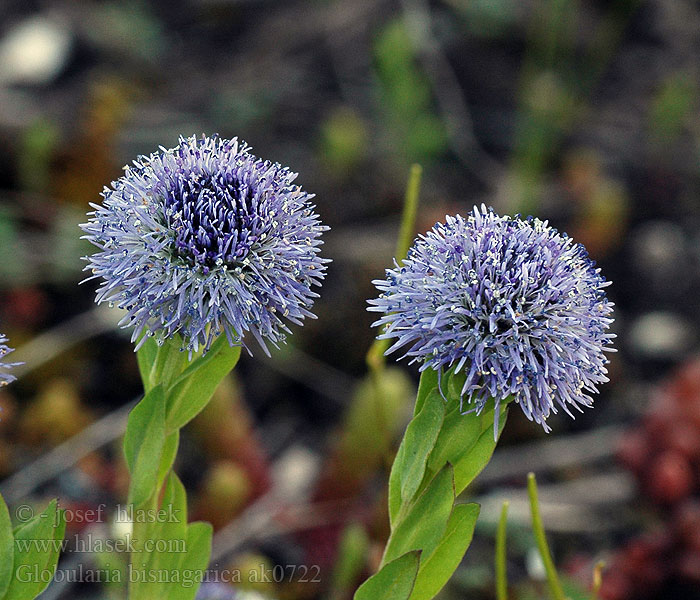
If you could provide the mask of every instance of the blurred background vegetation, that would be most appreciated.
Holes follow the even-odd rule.
[[[416,369],[390,366],[368,377],[364,358],[374,336],[365,306],[394,251],[406,180],[412,162],[424,166],[417,231],[483,201],[501,212],[538,214],[586,245],[612,283],[619,351],[612,359],[611,379],[591,409],[574,422],[555,416],[549,436],[514,410],[493,463],[467,495],[483,503],[483,518],[473,547],[443,598],[493,598],[493,536],[502,498],[511,498],[509,568],[512,598],[543,598],[542,573],[528,526],[524,475],[534,469],[539,475],[544,520],[551,532],[554,552],[575,597],[584,597],[596,560],[607,559],[603,598],[700,598],[700,369],[692,359],[698,348],[700,280],[700,117],[698,109],[700,58],[700,5],[692,0],[168,0],[156,1],[0,0],[0,325],[17,349],[19,381],[0,393],[0,489],[11,505],[59,494],[63,506],[76,511],[125,501],[125,472],[119,448],[125,413],[140,390],[135,358],[115,310],[93,308],[94,283],[80,286],[82,256],[90,252],[77,227],[101,191],[135,155],[174,145],[179,134],[210,133],[244,138],[258,155],[290,166],[316,198],[319,215],[330,227],[323,255],[334,258],[313,321],[295,332],[290,345],[272,356],[246,357],[210,407],[185,433],[178,470],[192,493],[195,514],[217,526],[213,568],[319,564],[321,582],[239,583],[271,598],[348,598],[358,581],[375,567],[387,526],[382,494],[396,439],[411,411]],[[63,582],[50,587],[45,598],[123,598],[121,586]],[[121,556],[80,552],[69,545],[60,569],[121,567]],[[122,536],[110,521],[82,523],[72,520],[68,535]],[[229,586],[206,593],[234,594]]]

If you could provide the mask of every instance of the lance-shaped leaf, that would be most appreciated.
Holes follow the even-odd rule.
[[[432,479],[426,488],[406,509],[401,511],[386,547],[383,562],[386,563],[411,550],[422,550],[425,555],[429,555],[437,545],[445,530],[455,499],[453,477],[453,470],[450,464],[446,466]]]
[[[136,353],[139,370],[144,389],[147,393],[153,386],[151,383],[151,373],[155,364],[158,351],[158,346],[154,338],[148,336],[143,341],[141,346]]]
[[[231,347],[225,335],[221,334],[215,341],[208,352],[194,360],[175,380],[167,392],[166,426],[168,431],[172,432],[181,428],[197,415],[208,403],[222,379],[234,368],[238,361],[241,350],[240,346]]]
[[[167,517],[158,522],[153,522],[144,530],[147,538],[157,542],[153,550],[146,556],[142,567],[146,572],[167,574],[169,578],[164,578],[160,581],[142,581],[132,584],[130,600],[149,600],[153,598],[167,598],[171,600],[193,600],[208,564],[211,549],[212,527],[205,523],[197,523],[187,524],[187,504],[185,488],[175,473],[171,471],[167,480],[160,512]]]
[[[178,448],[180,435],[178,430],[166,437],[163,448],[159,464],[156,489],[160,489],[165,480],[165,479],[174,463]]]
[[[442,425],[445,411],[444,402],[440,395],[434,390],[426,399],[421,410],[412,420],[408,426],[393,465],[389,482],[389,511],[392,525],[398,517],[401,507],[411,501],[423,480],[429,455],[433,449]]]
[[[484,468],[490,459],[498,441],[494,437],[494,409],[487,410],[478,415],[474,413],[461,414],[459,408],[459,399],[450,396],[447,401],[451,406],[444,419],[443,425],[428,461],[427,469],[428,473],[435,473],[448,462],[454,466],[456,495],[460,494]],[[506,407],[500,407],[499,436],[505,424],[507,412]]]
[[[419,413],[422,408],[425,401],[429,394],[436,390],[440,391],[438,387],[440,378],[438,372],[430,368],[428,368],[421,373],[414,412],[414,415]]]
[[[180,573],[189,572],[191,575],[190,579],[196,580],[194,585],[181,585],[169,590],[168,600],[194,600],[207,568],[211,553],[213,529],[211,524],[203,522],[190,523],[187,529],[186,546],[186,553],[182,555],[180,565]]]
[[[65,531],[66,522],[62,511],[58,509],[57,500],[53,500],[42,513],[16,529],[14,536],[15,540],[13,573],[10,583],[3,600],[32,600],[44,590],[50,581],[49,574],[54,574],[60,554],[61,544]],[[35,577],[36,572],[41,576]]]
[[[181,556],[185,550],[187,527],[187,506],[185,488],[172,470],[168,477],[160,506],[159,517],[151,520],[139,532],[145,539],[133,540],[140,551],[137,555],[140,568],[147,573],[166,573],[173,576],[157,581],[133,581],[130,591],[130,600],[147,600],[151,598],[165,597],[169,598],[169,590],[179,587],[179,583],[170,584],[166,582],[171,580],[179,567]],[[147,553],[143,552],[146,545],[157,544]]]
[[[372,576],[359,587],[354,596],[354,600],[408,600],[412,591],[418,570],[421,551],[411,551],[384,565],[379,572]]]
[[[131,480],[129,492],[129,503],[138,506],[145,502],[155,492],[159,477],[159,469],[164,446],[166,441],[165,426],[165,398],[162,385],[159,385],[151,389],[129,414],[124,441],[124,452],[131,475]]]
[[[474,529],[479,513],[479,504],[460,504],[455,506],[450,517],[444,534],[438,545],[433,552],[422,560],[410,600],[429,600],[435,597],[452,575],[460,563],[472,540]]]
[[[183,342],[180,336],[176,335],[160,345],[150,336],[137,351],[137,358],[140,372],[145,391],[147,392],[158,384],[162,384],[165,389],[180,375],[187,361],[188,354],[182,350]]]

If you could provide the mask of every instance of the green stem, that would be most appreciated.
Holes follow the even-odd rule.
[[[385,546],[378,573],[369,578],[375,582],[388,578],[387,585],[405,584],[408,591],[399,595],[386,595],[381,597],[402,600],[429,600],[435,597],[459,565],[470,544],[478,515],[478,506],[455,503],[456,499],[483,469],[490,460],[506,418],[506,406],[501,405],[500,427],[494,436],[495,407],[478,413],[461,414],[459,392],[463,387],[465,374],[443,373],[442,391],[438,389],[438,373],[429,369],[422,373],[413,418],[407,427],[390,473],[388,500],[391,532]],[[421,551],[417,573],[404,574],[396,581],[392,580],[395,561]],[[369,598],[364,584],[355,598],[361,600]]]
[[[179,430],[199,413],[207,405],[219,384],[234,367],[240,356],[240,347],[230,347],[226,338],[221,336],[213,343],[207,355],[198,354],[191,357],[180,351],[182,343],[179,337],[169,339],[160,347],[152,340],[146,340],[138,352],[139,367],[146,395],[129,416],[124,446],[131,477],[129,497],[139,503],[134,506],[134,511],[155,509],[159,506],[163,481],[172,480],[172,493],[178,492],[185,522],[183,534],[187,534],[185,491],[177,477],[169,478],[179,443]],[[177,565],[176,558],[165,556],[169,553],[156,552],[150,557],[141,551],[146,540],[160,538],[171,534],[148,521],[157,511],[144,514],[146,519],[134,519],[132,535],[135,550],[130,559],[132,568],[140,568],[136,561],[153,561],[157,564]],[[129,600],[140,600],[152,593],[153,587],[129,577]],[[201,523],[192,530],[197,542],[204,545],[207,534]],[[182,587],[173,583],[173,594]]]
[[[495,564],[497,600],[507,600],[507,583],[506,560],[506,539],[507,519],[509,502],[505,501],[502,506],[497,532],[496,539]]]
[[[534,473],[529,473],[528,478],[528,493],[530,502],[533,531],[535,538],[545,569],[548,583],[551,595],[556,600],[566,600],[548,545],[540,513],[537,486]]]
[[[419,199],[420,185],[422,177],[422,167],[418,164],[412,164],[405,194],[400,227],[395,254],[396,261],[401,265],[407,254],[415,235],[415,228]],[[366,356],[366,362],[371,372],[380,372],[385,364],[384,354],[390,345],[390,341],[386,339],[375,339]]]
[[[416,221],[420,187],[422,176],[422,167],[418,164],[412,164],[405,195],[402,217],[395,255],[397,261],[401,264],[406,256],[415,236],[415,225]]]

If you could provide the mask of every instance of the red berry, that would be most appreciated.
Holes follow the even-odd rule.
[[[700,552],[696,551],[691,551],[681,556],[677,566],[679,574],[684,578],[694,581],[700,582]]]
[[[653,409],[648,413],[644,419],[644,427],[646,434],[646,438],[653,450],[665,448],[673,432],[675,424],[679,421],[678,416],[678,411],[664,398],[663,407],[656,403]]]
[[[690,495],[693,483],[693,472],[687,459],[677,451],[665,450],[652,461],[647,476],[646,488],[653,499],[662,503],[674,503]]]
[[[642,431],[636,430],[624,434],[618,445],[616,452],[616,456],[621,463],[630,470],[638,474],[647,463],[650,453],[650,446],[646,435]]]
[[[675,425],[673,433],[670,437],[669,442],[670,449],[676,450],[686,458],[691,461],[700,456],[700,430],[689,423],[685,422],[680,422]]]
[[[599,595],[602,600],[627,600],[633,598],[634,588],[628,576],[617,570],[611,570],[604,574],[602,583]]]
[[[700,501],[696,500],[688,500],[679,506],[674,515],[674,527],[676,534],[680,539],[684,545],[700,551]]]
[[[670,391],[681,403],[691,403],[700,404],[700,360],[694,360],[691,362],[687,363],[673,380],[670,387]]]

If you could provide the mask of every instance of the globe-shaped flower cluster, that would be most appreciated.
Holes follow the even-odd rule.
[[[607,332],[612,322],[612,306],[603,290],[608,285],[583,247],[539,219],[499,216],[482,205],[466,217],[449,217],[415,242],[402,266],[387,270],[387,279],[374,282],[381,293],[378,299],[371,300],[369,310],[385,313],[375,324],[386,326],[380,338],[396,338],[388,353],[400,349],[423,369],[448,370],[466,376],[460,397],[479,413],[491,397],[497,405],[512,397],[528,418],[548,429],[545,419],[560,407],[571,416],[571,409],[590,405],[598,384],[607,381],[606,356],[613,335]]]
[[[159,343],[179,333],[187,350],[207,349],[215,337],[223,332],[231,345],[242,344],[244,335],[251,333],[267,352],[265,341],[278,345],[289,331],[287,322],[300,324],[305,317],[314,317],[310,310],[317,295],[311,288],[322,281],[327,260],[319,257],[322,232],[328,228],[321,224],[310,201],[312,196],[293,183],[297,175],[286,168],[255,157],[244,142],[216,137],[180,138],[178,146],[147,157],[139,157],[111,187],[103,190],[103,204],[95,206],[82,230],[99,251],[87,258],[87,270],[102,280],[95,301],[112,303],[127,311],[120,325],[134,327],[132,341],[154,335]]]

